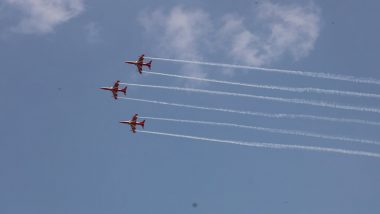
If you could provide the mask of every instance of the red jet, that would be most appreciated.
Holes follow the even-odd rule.
[[[137,61],[125,61],[125,63],[132,64],[137,66],[137,69],[140,74],[142,74],[142,72],[143,66],[147,66],[149,69],[150,71],[151,67],[152,60],[151,59],[148,63],[144,63],[144,54],[142,54]]]
[[[112,87],[101,87],[100,89],[111,91],[113,95],[114,99],[117,99],[118,95],[117,92],[123,92],[125,96],[126,94],[127,86],[122,89],[119,89],[119,85],[120,81],[118,79],[114,84],[114,86]]]
[[[131,131],[134,133],[136,133],[136,126],[139,125],[143,127],[141,128],[144,128],[145,120],[141,121],[142,122],[137,122],[138,114],[135,114],[132,118],[131,120],[127,121],[120,121],[120,123],[127,124],[129,124],[131,128]]]

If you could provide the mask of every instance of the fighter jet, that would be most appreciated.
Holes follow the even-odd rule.
[[[114,86],[112,87],[101,87],[100,89],[111,91],[113,95],[114,99],[117,99],[118,95],[118,92],[123,92],[125,96],[126,94],[127,86],[122,89],[119,89],[119,85],[120,81],[118,79],[114,84]]]
[[[129,124],[131,128],[131,131],[134,133],[136,133],[136,126],[139,125],[143,127],[141,128],[144,128],[145,120],[141,121],[142,122],[137,122],[138,116],[138,114],[135,114],[132,118],[131,120],[127,121],[120,121],[120,123],[127,124]]]
[[[137,66],[137,70],[141,75],[142,73],[143,66],[147,66],[149,69],[150,71],[151,67],[152,60],[148,61],[150,62],[144,63],[144,54],[142,54],[137,61],[125,61],[125,63],[132,64]]]

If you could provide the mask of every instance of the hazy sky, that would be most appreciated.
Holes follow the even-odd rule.
[[[209,121],[257,127],[253,129],[202,124],[180,123],[147,119],[144,130],[232,141],[256,142],[380,153],[380,146],[367,144],[380,142],[379,125],[320,120],[281,118],[186,108],[120,99],[115,101],[110,93],[97,88],[110,85],[116,80],[127,83],[181,87],[249,94],[257,98],[229,96],[129,86],[126,97],[214,108],[263,113],[267,115],[286,114],[380,122],[380,85],[309,77],[262,71],[190,64],[153,60],[152,71],[164,73],[275,87],[302,88],[308,87],[360,93],[356,96],[323,93],[293,92],[220,84],[138,73],[135,67],[122,63],[126,60],[134,60],[143,52],[146,56],[252,66],[379,79],[378,59],[380,47],[380,3],[376,1],[302,1],[296,0],[274,1],[133,1],[45,0],[0,0],[0,7],[0,131],[0,214],[43,213],[239,213],[380,213],[380,158],[298,149],[275,149],[244,146],[140,133],[132,134],[128,125],[119,124],[119,120],[128,120],[135,112],[141,116]],[[291,102],[273,101],[262,97],[313,101],[319,104],[314,106]],[[335,104],[339,107],[323,107],[321,102]],[[338,106],[348,106],[352,110],[344,110]],[[364,98],[364,94],[375,94]]]

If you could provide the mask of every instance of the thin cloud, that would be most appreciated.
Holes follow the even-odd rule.
[[[320,32],[320,15],[319,8],[313,4],[303,5],[285,5],[268,2],[264,2],[257,9],[253,9],[252,17],[244,17],[239,14],[227,14],[221,17],[213,17],[208,13],[200,9],[191,9],[183,7],[175,7],[169,11],[157,10],[147,13],[148,15],[140,16],[140,23],[144,26],[147,37],[153,40],[153,45],[158,49],[157,53],[169,57],[184,59],[201,59],[216,52],[221,53],[223,57],[231,59],[237,63],[242,63],[256,66],[269,65],[285,57],[290,57],[294,60],[298,60],[308,55],[313,49]],[[205,76],[198,72],[195,76]]]
[[[93,22],[92,22],[88,24],[84,27],[84,28],[86,35],[86,41],[91,44],[95,44],[100,42],[102,41],[101,36],[101,29],[99,25]]]
[[[154,41],[158,48],[160,54],[188,58],[198,58],[200,55],[200,50],[202,43],[202,39],[207,37],[207,33],[211,23],[210,24],[209,18],[207,13],[199,9],[188,9],[178,6],[175,7],[168,13],[162,10],[156,10],[148,14],[150,15],[142,15],[138,18],[140,22],[145,29],[147,34],[151,37],[156,38],[157,41]]]
[[[144,28],[149,40],[153,41],[157,53],[167,56],[180,58],[195,59],[202,59],[201,49],[207,40],[207,35],[211,27],[211,22],[207,13],[199,9],[188,9],[178,6],[167,12],[161,10],[157,10],[147,13],[148,15],[140,15],[139,20]],[[196,65],[184,65],[181,71],[185,74],[198,77],[206,77],[206,74],[202,72],[200,67]]]
[[[278,60],[284,57],[289,56],[296,60],[306,57],[313,49],[320,32],[320,15],[319,8],[312,4],[304,6],[298,5],[284,5],[268,2],[264,2],[255,10],[252,18],[243,17],[235,14],[229,14],[224,16],[222,20],[222,25],[219,29],[217,34],[219,44],[225,44],[224,49],[228,56],[237,62],[255,66],[269,65]]]
[[[6,3],[12,7],[20,11],[21,13],[18,24],[10,29],[14,32],[29,34],[43,34],[48,33],[53,31],[55,27],[77,16],[84,11],[84,0],[5,0]]]

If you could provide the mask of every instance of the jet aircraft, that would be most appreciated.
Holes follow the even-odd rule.
[[[152,60],[151,59],[148,63],[144,62],[144,54],[142,54],[137,61],[125,61],[125,63],[132,64],[137,66],[137,70],[141,75],[142,73],[143,66],[147,66],[149,69],[150,71],[151,67]]]
[[[125,96],[126,94],[127,86],[122,89],[119,89],[119,85],[120,81],[118,79],[114,84],[114,86],[112,87],[101,87],[100,89],[111,91],[113,95],[114,99],[117,99],[118,95],[118,92],[123,92]]]
[[[136,133],[136,126],[139,125],[143,127],[141,128],[144,128],[145,120],[138,122],[137,123],[138,115],[139,114],[135,114],[132,118],[131,120],[125,121],[120,121],[120,123],[127,124],[129,124],[131,128],[131,131],[134,133]]]

